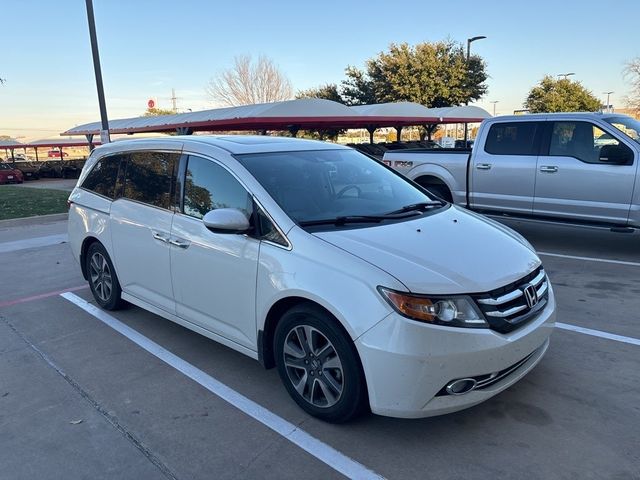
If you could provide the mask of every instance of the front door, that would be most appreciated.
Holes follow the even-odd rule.
[[[227,233],[214,233],[204,226],[202,218],[206,213],[217,208],[236,208],[242,210],[249,217],[253,209],[251,196],[229,171],[214,161],[198,156],[189,155],[184,182],[183,213],[176,214],[172,226],[171,267],[177,314],[184,319],[255,351],[257,340],[255,304],[256,281],[260,241],[247,235]]]
[[[548,154],[539,156],[537,168],[534,207],[534,213],[542,216],[563,217],[593,222],[599,222],[622,225],[627,223],[634,186],[637,166],[634,161],[632,150],[615,137],[590,122],[580,121],[557,121],[549,125]],[[627,161],[612,164],[606,154],[601,155],[607,145],[616,146],[628,152]]]

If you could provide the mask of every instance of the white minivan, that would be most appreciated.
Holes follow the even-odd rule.
[[[326,421],[343,422],[368,409],[377,414],[399,417],[424,417],[456,411],[480,403],[515,383],[533,368],[546,352],[555,319],[555,302],[551,285],[531,244],[505,226],[432,197],[425,190],[380,163],[352,149],[322,142],[262,136],[176,136],[164,138],[123,141],[101,146],[92,153],[69,200],[69,236],[71,246],[99,306],[116,310],[126,301],[178,323],[260,361],[267,368],[276,367],[289,394],[305,411]]]

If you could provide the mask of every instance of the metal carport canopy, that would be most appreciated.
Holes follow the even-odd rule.
[[[298,129],[313,129],[391,127],[440,123],[469,123],[478,122],[490,117],[489,113],[478,107],[452,107],[448,109],[429,109],[416,103],[404,102],[349,107],[339,103],[322,99],[300,99],[288,101],[224,108],[170,115],[139,117],[111,120],[109,124],[111,134],[129,134],[147,132],[174,132],[179,129],[195,131],[283,130]],[[98,135],[101,127],[100,122],[93,122],[64,131],[61,135]]]

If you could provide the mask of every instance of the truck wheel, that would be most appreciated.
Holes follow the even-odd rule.
[[[299,305],[291,309],[283,315],[276,328],[274,342],[277,368],[282,381],[289,394],[300,407],[308,413],[325,421],[336,423],[346,422],[363,412],[368,404],[365,380],[357,353],[351,340],[337,325],[335,319],[322,309],[311,305]]]
[[[452,203],[452,197],[451,193],[447,187],[443,185],[425,185],[424,188],[438,198],[447,202]]]

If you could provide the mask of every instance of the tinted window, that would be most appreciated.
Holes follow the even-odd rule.
[[[549,152],[549,156],[567,156],[576,158],[587,163],[601,163],[600,158],[600,152],[603,147],[607,145],[613,145],[625,150],[630,150],[626,146],[612,136],[591,123],[585,122],[568,122],[554,122],[550,143]],[[628,151],[628,157],[633,158],[631,151]]]
[[[97,162],[82,184],[82,188],[89,190],[109,198],[114,198],[115,194],[115,188],[121,159],[120,155],[102,158]]]
[[[283,246],[288,246],[287,242],[279,232],[275,226],[263,211],[261,209],[257,211],[259,238],[263,240],[269,241]]]
[[[537,144],[536,140],[538,131],[541,127],[539,122],[514,122],[510,123],[499,123],[493,124],[490,128],[485,145],[485,152],[498,155],[537,155]]]
[[[235,208],[243,211],[249,219],[252,212],[252,201],[248,193],[240,183],[224,168],[210,160],[195,156],[189,156],[187,167],[184,191],[184,213],[197,218],[201,218],[209,211],[220,208]]]
[[[168,209],[171,204],[172,181],[174,172],[179,159],[179,154],[158,152],[135,152],[130,155],[127,163],[124,193],[124,197],[158,207]]]

